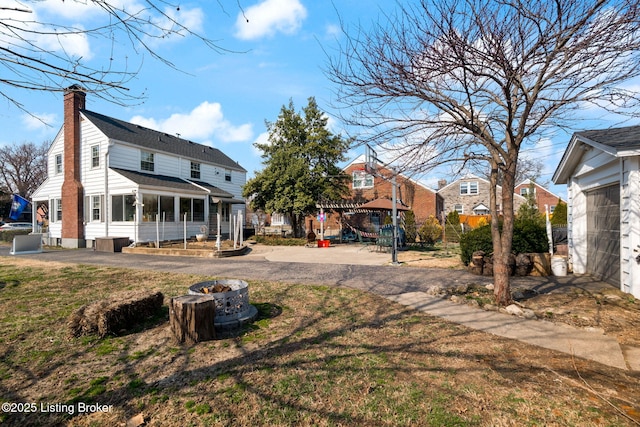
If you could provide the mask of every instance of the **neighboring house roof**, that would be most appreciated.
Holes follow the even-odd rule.
[[[103,133],[110,139],[116,140],[145,148],[149,150],[171,153],[175,155],[218,165],[222,167],[245,172],[245,169],[218,149],[189,141],[169,134],[146,128],[142,126],[130,123],[87,110],[81,110],[81,113]]]
[[[433,193],[437,193],[437,191],[428,185],[424,183],[417,179],[409,177],[407,175],[400,173],[397,174],[404,179],[422,187],[427,190],[431,191]],[[365,155],[360,155],[346,165],[341,169],[344,171],[355,165],[364,164],[366,163]],[[386,169],[391,171],[391,166],[387,166],[379,164],[376,164],[377,167]]]
[[[515,186],[516,189],[521,186],[523,185],[530,186],[531,184],[544,190],[552,196],[562,200],[562,198],[556,194],[552,192],[547,188],[529,179],[526,179],[519,184]]]
[[[552,178],[553,182],[557,184],[565,184],[581,160],[583,151],[592,147],[600,150],[614,157],[618,157],[637,156],[640,148],[640,126],[625,127],[596,130],[587,130],[574,133]]]
[[[199,181],[192,181],[176,177],[152,174],[116,168],[110,168],[114,171],[126,178],[139,185],[151,187],[155,187],[170,188],[175,190],[200,191],[222,199],[232,199],[233,195],[210,184]],[[238,203],[244,203],[243,200]]]
[[[488,183],[490,182],[486,179],[472,174],[468,174],[452,182],[437,190],[437,192],[443,192],[443,190],[447,189],[447,188],[457,184],[461,181],[472,180],[480,180]],[[500,185],[497,188],[501,189]]]

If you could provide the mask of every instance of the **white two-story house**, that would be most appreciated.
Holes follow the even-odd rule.
[[[48,213],[48,232],[51,243],[69,247],[84,247],[94,245],[96,237],[128,237],[135,242],[182,239],[186,235],[190,237],[205,231],[214,236],[218,229],[218,217],[222,234],[229,234],[232,217],[245,208],[241,193],[246,180],[246,170],[220,150],[90,111],[85,109],[85,93],[76,85],[66,90],[64,101],[64,124],[48,150],[48,178],[32,196],[33,205]]]

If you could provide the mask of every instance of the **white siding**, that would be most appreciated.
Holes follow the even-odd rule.
[[[136,171],[140,171],[140,149],[138,148],[120,144],[114,144],[114,146],[110,148],[109,157],[110,155],[110,167]]]
[[[101,220],[92,220],[90,205],[85,208],[85,239],[90,241],[103,236],[124,236],[141,241],[154,241],[157,237],[155,222],[142,222],[142,208],[138,209],[136,222],[112,222],[112,195],[138,194],[140,201],[144,193],[176,197],[175,206],[175,221],[159,224],[160,239],[183,239],[184,230],[179,213],[179,196],[205,198],[206,195],[202,189],[194,186],[192,191],[174,192],[170,189],[154,188],[143,188],[109,168],[116,168],[140,172],[141,148],[108,140],[90,121],[83,117],[81,124],[81,143],[80,174],[84,190],[85,200],[91,200],[91,196],[102,196]],[[47,201],[61,197],[61,189],[65,173],[55,174],[55,154],[63,154],[63,132],[59,132],[48,151],[48,178],[34,194],[33,201]],[[241,198],[242,187],[246,181],[246,173],[238,171],[231,171],[231,182],[225,181],[225,168],[216,165],[199,162],[201,166],[201,176],[199,180],[206,182],[232,194],[234,198]],[[154,155],[154,171],[148,173],[191,179],[191,159],[182,158],[165,153],[152,151]],[[202,225],[208,225],[209,206],[208,197],[205,202],[205,221],[187,222],[187,236],[192,237],[199,233]],[[61,238],[61,222],[50,222],[50,237]],[[91,146],[99,146],[99,166],[92,167]],[[235,215],[242,209],[244,215],[244,205],[234,205],[231,212]],[[223,233],[229,233],[229,223],[223,223]],[[50,206],[51,217],[54,213],[54,207]],[[106,156],[108,151],[108,166]]]
[[[636,261],[636,257],[640,255],[640,199],[638,195],[640,194],[640,157],[622,158],[621,161],[621,238],[621,290],[625,292],[633,294],[640,297],[640,264]]]

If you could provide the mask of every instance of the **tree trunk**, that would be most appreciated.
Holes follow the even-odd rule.
[[[215,339],[215,329],[214,325],[215,313],[215,300],[210,297],[202,295],[185,295],[171,299],[169,304],[170,314],[170,326],[173,334],[178,342],[182,343],[193,344],[203,341]]]
[[[503,165],[503,179],[501,199],[502,203],[503,220],[501,228],[498,216],[497,191],[497,185],[499,170],[497,161],[491,161],[490,190],[490,202],[492,211],[491,226],[492,232],[494,268],[493,274],[494,280],[494,294],[496,305],[505,306],[511,302],[510,279],[510,271],[509,267],[513,235],[514,208],[513,204],[515,183],[515,173],[517,161],[517,157],[509,161],[507,165]]]

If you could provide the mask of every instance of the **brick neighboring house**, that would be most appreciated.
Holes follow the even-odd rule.
[[[326,212],[327,220],[324,225],[326,235],[335,235],[339,233],[341,216],[345,216],[349,223],[364,231],[377,232],[384,222],[384,217],[390,215],[390,211],[365,211],[359,208],[364,203],[378,199],[392,199],[392,183],[379,176],[375,176],[365,172],[365,156],[360,156],[343,168],[344,172],[353,178],[350,185],[350,194],[342,201],[333,204],[340,207],[332,211],[328,208]],[[431,215],[438,216],[444,207],[444,202],[441,196],[434,190],[400,173],[396,178],[397,186],[397,201],[414,212],[418,224],[422,223]],[[305,226],[308,230],[310,223],[313,231],[317,233],[320,227],[317,217],[307,217]],[[386,177],[392,177],[392,171],[379,165],[378,173]]]
[[[544,213],[546,204],[549,208],[549,212],[553,213],[558,202],[561,198],[544,187],[528,179],[527,179],[515,187],[515,193],[525,197],[533,190],[537,207],[538,207],[539,212]]]
[[[491,214],[489,207],[490,203],[489,181],[483,178],[471,174],[447,184],[445,180],[440,182],[441,187],[437,192],[444,200],[444,209],[445,213],[449,213],[455,210],[460,214],[469,215],[484,215]],[[520,205],[526,202],[525,198],[516,193],[514,196],[514,210],[517,211]],[[502,188],[498,185],[497,192],[497,196],[500,201]],[[502,204],[498,205],[498,215],[502,214]]]

